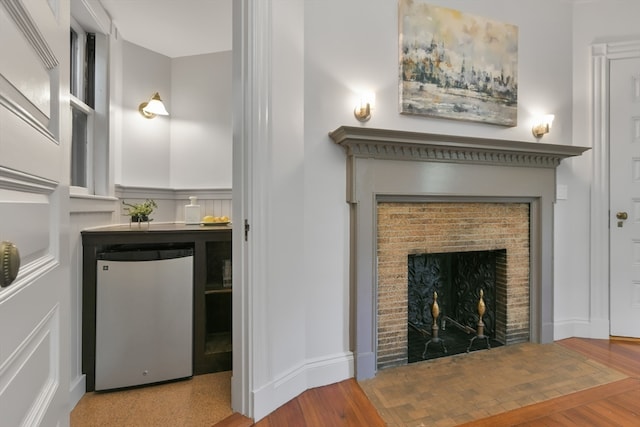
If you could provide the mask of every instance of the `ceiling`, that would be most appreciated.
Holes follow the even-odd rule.
[[[232,0],[100,0],[118,29],[124,40],[171,58],[232,50]]]

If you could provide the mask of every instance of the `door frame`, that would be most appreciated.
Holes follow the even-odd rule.
[[[610,187],[610,144],[609,97],[610,62],[617,59],[640,58],[640,39],[619,42],[601,43],[591,45],[591,126],[590,131],[593,155],[592,163],[590,253],[590,313],[591,337],[610,337]]]
[[[232,220],[233,224],[232,247],[233,270],[232,323],[233,360],[231,393],[233,410],[251,418],[255,416],[254,388],[257,375],[266,372],[266,311],[266,286],[255,285],[265,276],[268,248],[264,222],[267,202],[263,188],[268,147],[271,139],[271,64],[272,0],[239,0],[233,2],[232,14],[233,26],[233,82],[233,173]]]

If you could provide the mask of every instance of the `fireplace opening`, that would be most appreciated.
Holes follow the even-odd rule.
[[[494,250],[412,254],[408,255],[407,269],[408,273],[408,332],[408,363],[431,359],[500,346],[504,344],[506,317],[506,249]]]

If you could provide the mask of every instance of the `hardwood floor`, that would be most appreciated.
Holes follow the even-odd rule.
[[[386,425],[354,378],[331,385],[308,390],[275,411],[255,424],[249,419],[236,414],[215,425],[215,427],[366,427],[382,427]]]
[[[575,426],[640,426],[640,341],[602,340],[571,338],[557,343],[582,354],[594,361],[610,367],[626,374],[629,378],[556,398],[465,424],[469,427],[492,426]],[[236,414],[221,422],[216,427],[353,427],[374,427],[386,425],[355,380],[351,379],[339,383],[307,391],[255,424],[249,419]]]
[[[564,396],[480,420],[464,424],[465,427],[530,426],[640,426],[640,381],[636,378],[629,378],[620,381]]]
[[[640,340],[622,340],[618,339],[606,340],[572,338],[570,339],[558,341],[558,343],[568,348],[581,353],[592,359],[626,374],[640,380]]]

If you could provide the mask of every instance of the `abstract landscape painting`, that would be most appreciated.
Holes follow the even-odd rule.
[[[518,30],[517,26],[498,22],[482,17],[466,14],[456,10],[430,5],[419,0],[399,0],[399,84],[401,113],[480,122],[506,126],[517,126],[517,94]]]

